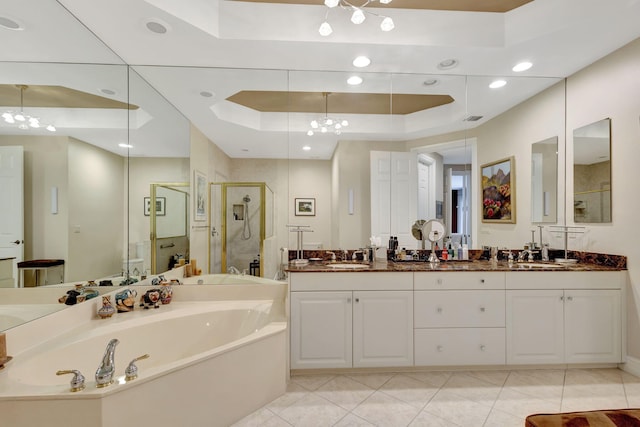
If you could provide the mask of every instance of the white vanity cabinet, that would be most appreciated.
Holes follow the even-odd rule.
[[[351,273],[344,273],[290,273],[291,299],[291,365],[293,369],[413,366],[413,273]]]
[[[507,272],[507,298],[506,303],[507,325],[507,364],[592,363],[618,363],[622,361],[622,328],[623,312],[621,304],[624,281],[624,272]]]
[[[422,366],[464,365],[488,365],[505,363],[505,272],[431,272],[423,273],[415,272],[414,277],[414,324],[415,365]]]

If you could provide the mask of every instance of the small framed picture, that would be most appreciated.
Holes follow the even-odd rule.
[[[207,182],[206,175],[198,170],[194,170],[194,221],[202,221],[206,220],[207,188]]]
[[[316,207],[315,206],[315,198],[295,198],[295,216],[315,216]]]
[[[166,216],[166,197],[156,197],[156,205],[155,216]],[[151,197],[144,197],[144,216],[150,216]]]

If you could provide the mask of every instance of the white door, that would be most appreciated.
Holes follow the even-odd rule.
[[[383,245],[387,243],[391,235],[391,208],[391,180],[390,157],[390,152],[385,152],[371,151],[370,156],[371,213],[371,235],[381,237]]]
[[[2,209],[0,209],[0,258],[15,258],[13,277],[17,279],[17,263],[23,260],[24,236],[24,226],[23,213],[24,199],[23,176],[23,159],[24,155],[22,146],[0,147],[0,197]]]
[[[399,246],[414,249],[419,247],[418,241],[413,236],[411,232],[412,226],[418,218],[417,215],[417,199],[418,195],[417,186],[417,155],[412,152],[391,152],[391,235],[398,235]]]
[[[352,292],[291,292],[291,368],[296,369],[319,368],[344,368],[352,366]]]
[[[566,363],[621,363],[621,299],[619,290],[565,290],[565,345]]]
[[[563,314],[564,298],[562,290],[516,290],[507,292],[506,314],[507,336],[506,340],[507,348],[507,364],[564,363],[564,323]]]
[[[358,291],[353,293],[353,367],[413,366],[413,291]]]

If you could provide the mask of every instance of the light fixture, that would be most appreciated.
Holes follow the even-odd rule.
[[[355,75],[353,76],[352,76],[347,79],[347,83],[354,86],[356,85],[360,85],[363,81],[362,77]]]
[[[20,130],[25,130],[35,129],[43,127],[50,132],[55,132],[56,128],[51,124],[43,124],[37,117],[28,115],[24,113],[24,94],[28,86],[26,85],[15,85],[20,91],[20,109],[18,113],[11,110],[4,112],[1,116],[7,124],[16,124]]]
[[[366,56],[358,56],[352,62],[355,67],[361,68],[369,66],[371,64],[371,60]]]
[[[488,86],[492,89],[495,89],[500,88],[506,85],[506,81],[504,80],[495,80]]]
[[[517,72],[522,72],[527,70],[531,68],[533,64],[530,62],[525,61],[517,64],[512,68],[512,71]]]
[[[310,151],[311,149],[311,147],[307,145],[306,145],[302,147],[302,150],[306,151]]]
[[[307,132],[307,136],[313,136],[316,132],[325,133],[331,132],[336,135],[340,135],[343,129],[349,125],[348,120],[340,119],[328,116],[328,99],[329,93],[324,91],[323,96],[325,99],[325,112],[324,117],[312,120],[310,123],[311,130],[310,128]]]
[[[437,66],[438,68],[442,70],[446,70],[454,68],[458,65],[458,60],[456,59],[451,58],[441,61]]]
[[[351,22],[357,25],[362,24],[366,19],[368,14],[381,19],[380,27],[382,31],[387,32],[393,30],[395,26],[393,19],[390,17],[373,12],[366,7],[377,1],[382,4],[389,4],[393,0],[366,0],[360,5],[355,5],[350,2],[353,0],[325,0],[324,3],[328,8],[325,18],[318,30],[321,36],[325,37],[332,34],[333,30],[328,21],[328,15],[330,10],[339,6],[342,9],[352,14],[350,18]]]
[[[133,148],[133,145],[125,143],[119,143],[118,146],[122,148]]]

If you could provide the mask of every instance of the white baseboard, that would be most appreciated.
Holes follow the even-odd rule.
[[[640,359],[629,356],[626,356],[626,358],[625,363],[619,365],[620,369],[631,374],[635,375],[640,377]]]

